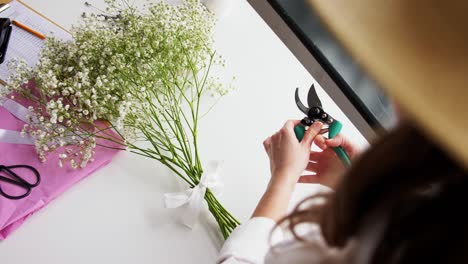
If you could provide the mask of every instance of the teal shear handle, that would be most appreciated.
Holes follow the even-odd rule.
[[[306,128],[305,130],[305,126],[301,124],[294,126],[294,130],[297,140],[298,138],[299,142],[301,142],[305,134]]]
[[[337,146],[339,147],[334,147],[333,149],[336,154],[345,166],[350,166],[351,162],[348,156],[344,150],[341,146]],[[339,121],[335,120],[329,126],[329,136],[328,136],[330,139],[338,135],[342,128],[342,124]],[[306,130],[304,125],[300,124],[294,128],[295,134],[298,140],[302,141],[303,138]]]
[[[340,146],[332,148],[334,151],[345,166],[350,166],[351,164],[350,158],[349,158],[347,154],[341,146]],[[329,127],[329,137],[330,139],[336,137],[334,136],[338,135],[342,128],[342,125],[340,121],[334,120],[330,126]]]

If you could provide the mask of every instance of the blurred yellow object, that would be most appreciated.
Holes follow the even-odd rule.
[[[468,1],[464,0],[443,1],[433,0],[321,0],[308,0],[312,6],[327,27],[351,54],[357,62],[363,66],[397,102],[431,137],[443,147],[457,160],[468,169],[468,30],[468,21],[466,13],[468,9]]]

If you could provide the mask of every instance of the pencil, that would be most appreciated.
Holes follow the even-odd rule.
[[[46,38],[44,35],[36,31],[21,23],[13,19],[12,24],[30,33],[43,40]]]

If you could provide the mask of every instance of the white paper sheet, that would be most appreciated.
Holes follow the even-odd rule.
[[[11,35],[5,60],[0,66],[0,79],[6,81],[9,75],[8,67],[8,63],[12,58],[24,59],[29,66],[34,66],[37,62],[39,57],[39,53],[43,46],[45,41],[30,33],[12,24],[13,29]],[[46,36],[54,36],[57,38],[64,40],[71,40],[72,38],[68,32],[41,16],[22,4],[16,1],[12,1],[10,4],[10,8],[0,13],[0,17],[15,20]]]

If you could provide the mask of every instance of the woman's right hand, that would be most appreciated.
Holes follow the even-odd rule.
[[[343,148],[351,160],[355,159],[362,151],[341,134],[340,134],[331,139],[327,139],[320,135],[315,138],[314,143],[323,151],[311,151],[308,164],[306,170],[313,173],[313,174],[302,175],[298,182],[305,183],[316,183],[324,185],[332,189],[335,189],[340,180],[345,168],[344,166],[335,153],[332,148],[341,146]]]
[[[346,137],[341,134],[339,134],[332,139],[328,139],[320,135],[316,137],[314,142],[320,149],[324,150],[328,148],[341,147],[342,147],[347,154],[350,159],[352,160],[354,159],[361,154],[362,150],[359,148]]]

